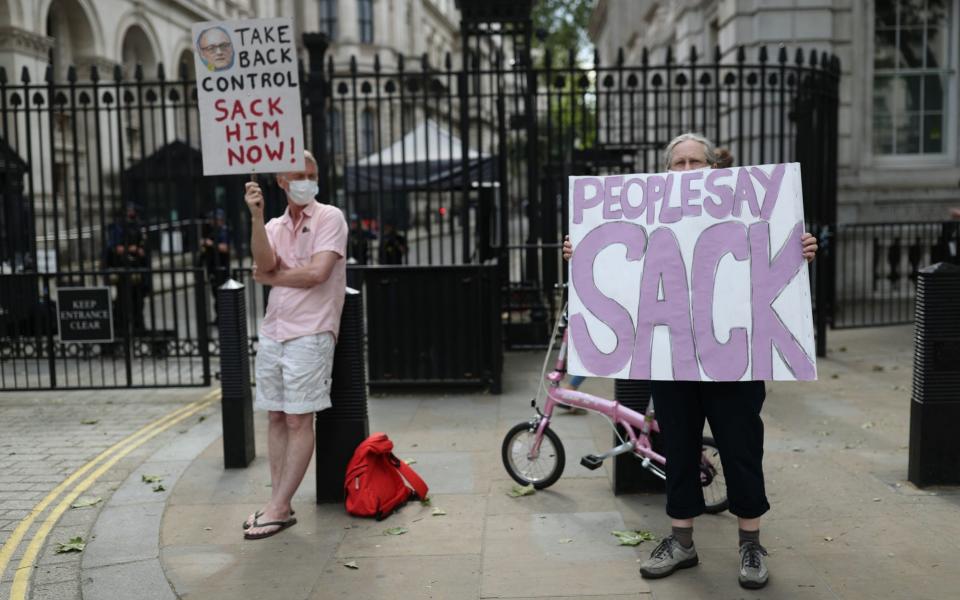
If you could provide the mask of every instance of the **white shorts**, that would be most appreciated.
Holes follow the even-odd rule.
[[[335,344],[334,336],[328,332],[309,335],[281,342],[260,335],[256,361],[256,395],[255,408],[260,410],[279,411],[291,414],[304,414],[325,410],[331,406],[330,390]]]

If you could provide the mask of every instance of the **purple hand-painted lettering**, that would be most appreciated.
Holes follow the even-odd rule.
[[[813,380],[816,376],[814,364],[801,345],[781,320],[771,305],[805,264],[802,254],[801,238],[803,231],[803,223],[798,221],[776,255],[771,259],[769,223],[762,220],[749,226],[749,238],[751,249],[752,315],[752,378],[756,380],[773,380],[772,353],[775,346],[786,365],[798,380]]]
[[[686,270],[676,235],[669,228],[658,228],[650,236],[640,288],[634,349],[630,372],[630,379],[649,379],[651,375],[651,361],[654,326],[665,325],[669,327],[671,352],[674,380],[700,380],[689,310],[689,292]],[[662,284],[664,298],[661,302],[658,297]]]
[[[622,218],[622,213],[620,207],[622,191],[623,176],[609,176],[604,178],[604,191],[603,218],[609,220]]]
[[[704,171],[698,170],[683,173],[681,176],[680,193],[680,209],[684,218],[700,215],[702,211],[701,206],[696,204],[690,204],[690,200],[698,200],[701,196],[701,189],[692,189],[691,185],[694,181],[698,181],[703,178]]]
[[[603,183],[601,178],[593,177],[581,177],[574,180],[573,201],[573,224],[579,224],[583,222],[583,214],[584,210],[597,206],[603,199]],[[587,196],[587,189],[592,190],[592,195]]]
[[[621,221],[605,223],[590,231],[579,243],[571,260],[571,267],[573,286],[585,309],[595,317],[612,329],[616,337],[616,347],[609,353],[604,353],[595,345],[588,331],[584,315],[575,312],[570,318],[570,334],[581,361],[587,369],[598,375],[609,375],[622,369],[630,359],[633,348],[633,322],[630,314],[623,306],[606,296],[597,288],[594,278],[593,267],[597,254],[609,245],[618,243],[627,246],[626,258],[633,262],[642,259],[646,247],[647,235],[642,225]]]
[[[709,171],[705,180],[705,190],[710,194],[715,195],[704,198],[703,205],[708,214],[717,219],[723,219],[729,217],[733,209],[734,199],[733,188],[727,185],[717,183],[717,179],[724,177],[728,177],[732,175],[732,169],[717,169]]]
[[[764,195],[760,217],[764,220],[769,221],[778,199],[780,190],[785,173],[786,164],[777,164],[768,177],[760,167],[751,167],[749,170],[751,175],[764,189]]]
[[[746,373],[749,360],[747,329],[741,327],[730,329],[728,342],[722,343],[716,339],[713,317],[714,297],[717,270],[722,257],[729,252],[739,262],[750,258],[746,224],[735,221],[727,221],[709,227],[700,234],[694,251],[692,275],[692,311],[697,350],[701,366],[708,377],[720,381],[737,381]]]

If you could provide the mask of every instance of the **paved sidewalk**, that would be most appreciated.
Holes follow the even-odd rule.
[[[638,576],[637,563],[653,546],[618,547],[611,530],[635,527],[661,534],[668,528],[661,495],[611,495],[607,470],[589,471],[578,465],[580,455],[610,446],[607,423],[596,417],[561,415],[554,422],[566,448],[567,466],[563,477],[550,489],[518,500],[505,495],[512,485],[498,457],[502,436],[511,425],[528,417],[540,364],[537,354],[509,354],[504,395],[395,396],[370,399],[371,429],[388,431],[397,444],[397,456],[410,460],[431,486],[432,506],[446,510],[445,516],[431,516],[431,508],[414,503],[383,522],[349,518],[339,505],[313,505],[313,477],[308,477],[297,499],[299,525],[273,538],[249,543],[241,539],[240,522],[268,496],[263,424],[260,420],[258,459],[248,470],[223,472],[219,445],[213,444],[188,468],[169,499],[161,529],[160,560],[173,588],[182,598],[254,598],[269,595],[284,598],[626,598],[685,599],[706,598],[847,599],[884,598],[954,598],[960,582],[953,558],[960,549],[960,496],[955,489],[919,491],[905,481],[912,334],[909,328],[831,333],[831,358],[820,363],[820,383],[771,385],[765,413],[767,427],[766,466],[773,509],[763,529],[763,541],[770,550],[771,585],[761,592],[748,592],[737,587],[736,520],[728,514],[698,518],[695,535],[703,564],[660,581],[646,582]],[[598,393],[611,393],[610,381],[594,380],[585,384]],[[384,536],[385,528],[408,527],[406,535]],[[356,571],[343,566],[355,561]]]
[[[669,529],[661,495],[611,495],[608,467],[593,472],[579,466],[579,456],[610,447],[609,425],[599,417],[560,414],[553,423],[566,448],[566,470],[557,484],[532,496],[511,499],[506,493],[513,485],[499,461],[502,437],[512,424],[528,418],[542,358],[535,353],[508,354],[503,395],[473,394],[391,396],[370,398],[370,431],[386,430],[396,442],[396,455],[411,461],[431,487],[431,507],[413,503],[383,522],[347,517],[341,505],[315,505],[312,466],[295,502],[299,524],[269,540],[243,541],[240,523],[269,495],[263,415],[257,421],[258,458],[248,469],[224,471],[218,417],[193,423],[142,453],[132,467],[109,477],[116,488],[76,531],[87,531],[91,540],[82,556],[63,563],[46,562],[64,581],[62,588],[34,587],[34,598],[122,599],[310,598],[459,599],[493,598],[814,599],[941,599],[955,597],[960,581],[955,558],[960,547],[960,488],[915,489],[906,479],[913,330],[901,327],[830,333],[831,358],[819,361],[820,382],[768,385],[765,468],[772,508],[764,523],[761,539],[770,551],[771,584],[763,591],[750,592],[737,587],[736,519],[727,513],[698,518],[694,532],[702,564],[662,580],[648,582],[639,578],[637,562],[653,548],[650,542],[635,548],[618,546],[610,530],[632,528],[663,534]],[[163,477],[168,490],[153,494],[139,479],[146,471]],[[584,390],[611,395],[612,382],[597,379],[586,382]],[[385,529],[401,525],[410,531],[400,536],[383,535]],[[447,514],[432,517],[434,506]]]
[[[212,390],[204,388],[181,388],[177,389],[64,391],[4,393],[0,402],[0,544],[6,544],[14,531],[40,501],[48,500],[47,509],[38,515],[17,546],[0,578],[0,598],[9,598],[11,584],[25,550],[53,509],[74,486],[68,486],[59,494],[54,493],[59,485],[93,459],[148,424],[197,400]],[[96,506],[65,511],[52,527],[31,576],[33,598],[80,598],[80,554],[54,554],[55,545],[78,535],[86,540],[104,502],[109,499],[122,480],[158,448],[172,444],[195,423],[215,413],[207,408],[129,452],[109,468],[82,494],[80,498],[103,498]]]

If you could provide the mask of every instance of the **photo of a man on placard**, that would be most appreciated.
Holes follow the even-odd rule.
[[[233,44],[229,34],[224,28],[217,26],[203,30],[197,38],[197,47],[202,61],[209,71],[224,71],[233,67],[235,55]]]

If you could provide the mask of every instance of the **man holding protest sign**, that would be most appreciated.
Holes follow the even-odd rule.
[[[347,224],[339,208],[317,202],[319,168],[314,156],[304,150],[298,68],[291,18],[195,23],[192,30],[196,45],[197,94],[205,175],[275,173],[277,184],[286,193],[287,207],[283,215],[264,223],[264,195],[254,176],[246,185],[245,200],[251,215],[251,244],[255,281],[272,288],[260,330],[256,370],[257,386],[255,408],[269,411],[268,448],[272,484],[271,501],[244,521],[244,538],[254,540],[272,536],[296,523],[290,504],[312,457],[314,445],[313,413],[331,407],[330,389],[333,354],[345,297]]]
[[[792,165],[776,165],[770,168],[716,169],[718,160],[711,141],[690,132],[673,139],[665,150],[665,175],[572,178],[571,194],[573,226],[592,218],[595,228],[579,227],[577,259],[569,238],[564,242],[563,257],[571,263],[571,365],[580,364],[575,373],[650,379],[667,462],[667,508],[673,530],[640,566],[643,578],[658,578],[699,563],[693,540],[693,519],[704,512],[700,467],[704,420],[708,421],[719,449],[727,482],[730,512],[738,516],[740,559],[739,583],[747,589],[767,585],[766,550],[759,543],[760,517],[769,509],[762,470],[763,428],[760,412],[765,396],[764,379],[816,379],[815,365],[806,348],[813,342],[809,318],[809,289],[803,264],[816,256],[816,238],[802,231],[802,204],[798,205],[799,169]],[[645,259],[640,285],[626,303],[638,307],[634,316],[597,283],[607,264],[618,266],[618,279],[641,258]],[[772,305],[786,288],[805,309],[782,320]],[[774,252],[771,222],[786,240],[779,251]],[[615,244],[627,246],[626,263],[617,252],[604,252]],[[668,326],[670,339],[653,331]],[[589,327],[590,321],[603,323],[607,329]],[[738,279],[749,279],[749,285],[732,285]],[[784,320],[795,326],[800,332],[796,337]],[[727,328],[727,342],[716,339]],[[725,281],[724,291],[717,290],[718,281]],[[782,361],[772,360],[776,349]]]
[[[271,287],[266,313],[260,329],[256,371],[257,386],[255,408],[269,411],[268,446],[272,487],[270,501],[244,523],[245,539],[259,539],[271,536],[296,523],[290,504],[311,460],[314,448],[313,413],[331,407],[330,388],[334,351],[345,294],[345,260],[348,231],[342,212],[335,207],[318,203],[314,198],[318,191],[318,166],[312,155],[306,152],[306,171],[278,174],[277,183],[287,195],[287,209],[282,216],[264,223],[262,190],[257,182],[247,182],[245,200],[251,212],[251,242],[255,281]]]

